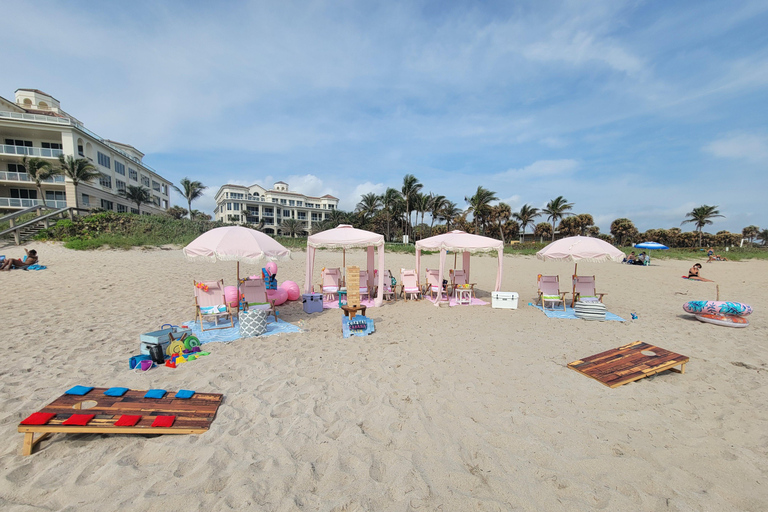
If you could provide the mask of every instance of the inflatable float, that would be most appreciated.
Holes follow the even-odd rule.
[[[740,328],[746,327],[749,325],[749,321],[744,316],[731,315],[715,314],[701,313],[694,316],[700,321],[717,325]]]
[[[715,314],[741,316],[746,316],[752,314],[752,307],[743,303],[728,301],[690,301],[682,306],[686,312],[694,314]]]

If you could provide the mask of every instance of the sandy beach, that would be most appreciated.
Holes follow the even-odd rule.
[[[235,263],[188,263],[178,249],[75,252],[53,243],[26,245],[37,250],[48,270],[0,272],[4,306],[1,316],[5,342],[0,365],[0,431],[5,442],[0,450],[0,508],[9,511],[54,510],[293,510],[358,511],[577,510],[763,511],[768,508],[768,284],[768,261],[705,263],[701,274],[716,283],[681,280],[692,262],[655,259],[650,267],[580,263],[579,275],[595,275],[607,308],[627,322],[593,322],[548,318],[533,306],[537,273],[556,274],[568,284],[574,264],[542,262],[532,257],[506,256],[502,290],[520,293],[519,310],[502,310],[484,306],[437,308],[427,301],[387,303],[368,312],[377,324],[375,335],[342,339],[338,309],[307,316],[299,300],[279,307],[283,320],[300,325],[305,332],[206,345],[212,355],[174,369],[161,367],[140,375],[127,369],[129,356],[139,353],[139,335],[167,323],[189,322],[194,318],[192,279],[220,279],[235,285]],[[28,457],[21,456],[23,434],[17,432],[18,422],[77,384],[104,387],[189,389],[226,395],[209,432],[201,435],[54,435]],[[568,368],[566,363],[640,339],[690,357],[685,374],[666,372],[613,390]],[[697,299],[714,300],[718,283],[722,299],[748,303],[755,309],[747,329],[733,329],[701,323],[682,311],[682,303]],[[496,276],[492,257],[472,257],[472,279],[487,302]],[[278,280],[304,281],[305,252],[295,252],[291,261],[279,264]],[[318,251],[314,281],[318,283],[320,267],[341,265],[341,252]],[[414,268],[414,256],[386,253],[387,268]],[[347,252],[347,264],[364,265],[363,252]],[[0,252],[17,258],[24,249],[6,245]],[[424,256],[425,267],[437,266],[437,255]],[[244,276],[258,270],[245,266]]]

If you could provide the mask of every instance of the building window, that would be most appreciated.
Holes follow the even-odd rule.
[[[101,199],[101,208],[109,211],[113,210],[113,203],[114,202],[103,199]]]
[[[233,208],[235,211],[239,211],[240,209],[240,203],[233,203]]]
[[[313,208],[313,203],[311,203],[307,202],[306,205],[307,208]]]
[[[291,211],[289,210],[283,210],[283,216],[286,217],[290,217],[291,215]]]
[[[300,207],[303,206],[303,202],[302,201],[298,201],[297,200],[296,205]]]
[[[26,171],[24,167],[20,164],[13,164],[9,163],[7,166],[8,173],[9,172],[22,173],[26,173]]]
[[[152,198],[153,203],[157,206],[159,207],[161,203],[161,201],[159,197],[153,195]]]
[[[161,190],[160,184],[157,182],[153,180],[152,183],[152,189],[155,191],[160,192]]]
[[[90,206],[89,197],[87,194],[81,194],[81,205],[84,206]]]
[[[141,185],[146,187],[149,188],[150,186],[150,181],[149,177],[142,175],[141,176]]]
[[[32,141],[21,140],[13,139],[5,139],[5,144],[7,145],[16,146],[33,147]]]
[[[273,208],[269,207],[271,208],[264,208],[263,213],[266,216],[273,216]]]
[[[311,215],[311,220],[314,221],[318,221],[318,214],[313,212]]]
[[[63,191],[47,191],[45,192],[46,198],[46,200],[52,200],[61,201],[66,199],[65,196],[65,192]]]
[[[126,189],[126,183],[123,181],[119,180],[115,180],[115,182],[116,190],[119,192],[124,192]]]
[[[284,205],[287,204],[287,203],[286,199],[280,199],[280,204]]]
[[[139,210],[135,208],[132,207],[131,209],[131,213],[134,214],[139,214]]]
[[[278,199],[276,198],[272,198],[272,203],[278,203]]]
[[[289,206],[295,206],[295,201],[293,200],[289,200]]]
[[[82,145],[78,144],[78,146],[77,147],[79,156],[84,156],[84,150]]]
[[[121,175],[125,176],[125,168],[124,164],[121,163],[116,161],[115,164],[115,172]]]
[[[164,199],[163,201],[162,199],[162,206],[164,209],[168,209],[168,201]]]
[[[168,195],[168,186],[166,184],[162,184],[162,192],[164,195]]]
[[[227,210],[231,211],[233,209],[232,207],[232,203],[230,202],[228,202],[227,205]]]
[[[137,171],[129,167],[128,169],[129,177],[130,179],[134,181],[138,181],[138,175]]]
[[[108,188],[112,189],[111,181],[111,177],[103,173],[101,173],[101,175],[99,179],[99,182],[102,187]]]
[[[37,191],[33,189],[22,189],[10,188],[10,197],[16,199],[37,199]]]
[[[105,155],[100,152],[97,152],[97,158],[98,164],[108,168],[111,168],[111,160],[109,156]]]
[[[297,212],[297,218],[300,220],[306,220],[306,213],[304,212]]]
[[[62,144],[60,143],[56,143],[42,142],[40,147],[47,149],[51,149],[62,150]]]
[[[120,213],[126,213],[127,211],[127,207],[124,205],[118,203],[117,206],[117,212]]]
[[[334,210],[334,205],[328,205],[328,209],[330,210]]]

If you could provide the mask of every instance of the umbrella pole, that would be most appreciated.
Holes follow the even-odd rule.
[[[577,271],[578,263],[575,263],[574,272],[574,276],[578,275],[577,274]]]
[[[239,260],[237,263],[237,286],[239,286],[240,277],[240,269]]]

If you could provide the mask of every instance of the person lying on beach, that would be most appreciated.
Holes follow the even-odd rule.
[[[696,263],[689,269],[689,273],[688,278],[699,278],[699,271],[702,267],[701,263]]]
[[[622,263],[633,264],[634,264],[635,258],[635,254],[633,250],[628,256],[623,259]]]
[[[37,254],[35,250],[29,250],[25,249],[26,255],[26,259],[23,260],[19,259],[10,258],[2,262],[2,265],[0,265],[0,271],[9,271],[13,268],[20,269],[24,269],[31,265],[36,264],[38,260]]]

